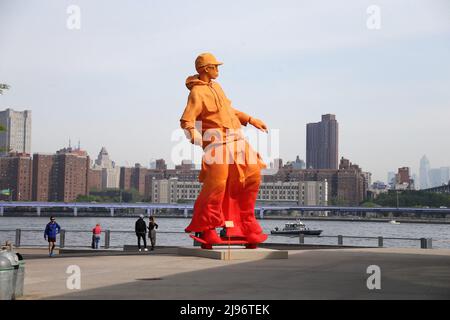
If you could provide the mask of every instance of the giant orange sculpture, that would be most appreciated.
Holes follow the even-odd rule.
[[[195,62],[195,66],[198,74],[187,78],[186,85],[190,92],[187,105],[181,118],[180,123],[191,143],[202,146],[204,153],[199,179],[203,184],[201,191],[195,203],[192,220],[185,230],[187,232],[201,233],[199,237],[192,235],[190,236],[202,243],[202,248],[211,249],[214,244],[245,244],[247,248],[256,248],[257,244],[267,239],[255,217],[254,209],[261,178],[260,172],[265,166],[259,155],[244,138],[241,131],[241,125],[245,126],[249,123],[260,130],[267,132],[267,127],[262,121],[252,117],[232,107],[231,102],[226,96],[220,85],[214,81],[219,75],[218,66],[222,64],[211,53],[205,53],[198,56]],[[217,235],[216,228],[224,228],[226,234]]]

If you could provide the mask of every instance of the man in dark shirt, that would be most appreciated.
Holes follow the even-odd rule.
[[[137,237],[138,243],[138,248],[140,253],[141,251],[141,240],[140,240],[142,237],[144,244],[144,251],[148,251],[147,247],[146,238],[147,227],[145,222],[143,218],[144,218],[144,215],[141,214],[138,220],[136,221],[135,226],[135,232]]]

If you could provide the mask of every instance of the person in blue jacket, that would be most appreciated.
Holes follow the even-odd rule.
[[[49,248],[49,257],[53,257],[53,251],[55,247],[56,237],[56,235],[60,233],[60,228],[59,224],[57,224],[54,217],[50,217],[50,221],[46,226],[44,233],[44,239],[47,240],[48,238]]]

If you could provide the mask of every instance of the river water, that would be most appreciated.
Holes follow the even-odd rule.
[[[345,238],[346,236],[412,238],[433,238],[433,248],[450,248],[450,226],[443,224],[425,224],[403,223],[396,225],[385,222],[320,221],[305,221],[306,226],[311,229],[323,229],[322,236],[331,236],[344,235],[344,241],[344,245],[373,246],[379,245],[377,239],[357,239]],[[104,230],[111,229],[111,247],[121,247],[125,244],[136,245],[136,238],[134,232],[134,225],[137,218],[123,217],[58,217],[57,221],[66,232],[66,247],[90,246],[91,230],[99,222]],[[8,230],[22,229],[21,246],[45,246],[46,242],[43,236],[43,231],[49,219],[48,217],[0,217],[0,242],[3,243],[7,240],[15,241],[15,231],[4,231]],[[157,245],[174,245],[187,246],[192,245],[193,241],[187,234],[183,233],[184,228],[189,224],[190,219],[184,218],[156,218],[159,226],[157,237]],[[299,243],[298,237],[275,236],[270,234],[270,230],[276,227],[282,228],[284,224],[293,220],[259,220],[260,225],[269,236],[267,242],[276,243]],[[420,240],[390,240],[384,239],[384,247],[405,247],[420,248]],[[337,238],[317,237],[305,237],[305,244],[337,244]],[[105,240],[102,235],[102,246]]]

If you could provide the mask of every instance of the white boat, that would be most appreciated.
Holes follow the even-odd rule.
[[[297,220],[296,222],[292,223],[286,223],[284,228],[280,230],[277,226],[275,229],[271,230],[271,234],[278,235],[300,235],[298,234],[310,235],[319,236],[322,232],[322,230],[313,229],[315,230],[313,230],[306,227],[301,221]]]
[[[396,225],[401,223],[394,220],[392,220],[388,222],[391,224],[396,224]]]

